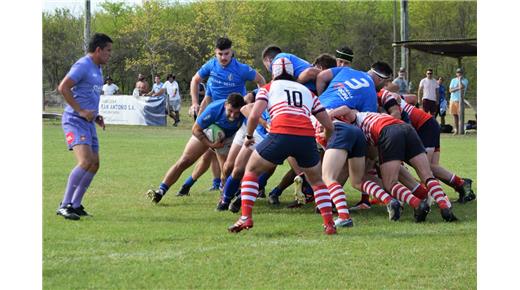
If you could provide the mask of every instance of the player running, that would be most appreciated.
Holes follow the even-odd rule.
[[[271,118],[271,125],[269,134],[265,140],[257,146],[249,161],[241,184],[242,210],[242,215],[236,223],[228,228],[228,232],[239,232],[253,227],[252,210],[258,194],[258,175],[282,163],[289,156],[293,156],[306,174],[314,190],[315,201],[323,219],[326,234],[335,234],[336,230],[332,216],[332,206],[328,190],[321,177],[320,159],[314,137],[314,128],[309,117],[314,114],[329,135],[334,129],[329,117],[315,95],[303,85],[295,81],[293,64],[286,58],[280,58],[272,63],[272,73],[273,81],[260,89],[248,121],[245,145],[250,146],[253,142],[253,134],[262,113],[267,107]]]

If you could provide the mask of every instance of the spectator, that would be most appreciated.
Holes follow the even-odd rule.
[[[164,98],[165,97],[166,89],[165,91],[164,85],[161,81],[160,79],[160,75],[157,74],[154,79],[154,83],[151,90],[145,95],[148,96],[160,97]]]
[[[111,77],[109,76],[107,76],[105,80],[105,84],[103,85],[102,92],[103,95],[112,95],[116,94],[119,90],[118,86],[113,83]]]
[[[464,72],[461,68],[457,68],[456,73],[456,77],[451,80],[449,88],[450,94],[450,104],[449,108],[450,112],[453,116],[455,129],[454,134],[458,134],[459,124],[459,116],[461,96],[464,97],[466,93],[468,84],[468,80],[463,76]]]
[[[165,91],[168,97],[168,101],[167,106],[168,114],[174,121],[173,126],[177,126],[180,121],[179,114],[181,104],[181,100],[178,83],[176,82],[174,73],[167,76],[167,80],[164,84]]]
[[[418,96],[419,102],[422,102],[423,110],[428,113],[434,116],[436,115],[439,97],[438,85],[437,81],[433,77],[433,71],[430,67],[426,72],[426,77],[421,80],[419,86],[418,92]]]
[[[399,86],[399,91],[397,92],[401,95],[404,95],[409,93],[410,91],[409,83],[408,82],[405,78],[406,74],[406,71],[404,67],[401,67],[398,74],[398,77],[393,80],[393,83]]]
[[[443,84],[443,77],[438,77],[437,81],[439,88],[439,103],[438,114],[440,115],[441,121],[441,126],[445,126],[445,118],[447,109],[446,90],[445,86]]]
[[[138,81],[136,82],[134,91],[133,95],[142,96],[144,96],[150,90],[148,82],[146,81],[144,75],[143,76],[140,72],[138,75]]]

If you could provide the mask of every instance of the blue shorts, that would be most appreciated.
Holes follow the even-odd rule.
[[[366,140],[363,133],[361,129],[353,125],[348,124],[339,122],[334,122],[334,131],[332,135],[327,144],[327,149],[339,149],[346,150],[348,154],[348,158],[362,157],[366,157],[367,145]]]
[[[89,122],[85,119],[76,115],[64,112],[62,116],[62,127],[64,132],[67,145],[70,151],[76,145],[82,144],[89,145],[95,153],[99,152],[99,146],[98,141],[97,134],[94,122]]]
[[[290,156],[294,157],[300,167],[309,168],[314,166],[319,163],[320,157],[314,137],[283,134],[270,133],[261,143],[257,145],[256,150],[260,155],[263,158],[272,163],[280,165]]]
[[[440,150],[440,126],[434,118],[431,118],[423,124],[417,131],[418,134],[425,148],[435,148],[436,152]]]

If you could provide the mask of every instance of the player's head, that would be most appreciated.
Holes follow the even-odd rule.
[[[462,68],[457,68],[456,71],[456,76],[459,77],[463,76],[464,72]]]
[[[388,79],[383,82],[384,84],[384,89],[385,89],[391,92],[398,93],[399,91],[399,85],[393,83],[391,79]]]
[[[265,67],[268,71],[271,71],[271,63],[274,58],[280,53],[282,53],[282,51],[280,47],[274,45],[270,45],[265,48],[262,53],[262,60]]]
[[[428,79],[432,79],[433,77],[433,69],[429,68],[426,70],[426,75]]]
[[[337,66],[335,57],[327,53],[322,53],[324,54],[320,54],[315,60],[314,59],[313,66],[322,70],[323,70],[335,67]]]
[[[256,94],[258,90],[259,89],[254,89],[256,90],[250,91],[244,96],[244,100],[246,104],[254,103],[256,99]]]
[[[158,74],[156,74],[154,80],[155,83],[158,84],[159,84],[161,79],[160,80],[160,75]]]
[[[354,54],[353,50],[348,46],[344,46],[336,50],[336,63],[338,67],[347,66],[351,66],[353,60]]]
[[[233,56],[233,52],[231,48],[232,46],[232,42],[229,38],[223,37],[221,37],[217,39],[215,47],[215,54],[218,61],[222,66],[225,66],[229,64]]]
[[[112,49],[112,44],[113,42],[111,38],[105,34],[101,33],[95,33],[91,38],[88,44],[88,53],[92,55],[93,59],[96,64],[106,64],[110,58]]]
[[[371,76],[378,91],[382,88],[383,88],[385,80],[387,80],[391,78],[393,71],[389,64],[382,62],[379,61],[373,64],[372,64],[371,68],[368,73]]]
[[[441,76],[440,75],[437,79],[438,84],[442,84],[444,80],[445,79]]]
[[[105,83],[110,84],[112,84],[113,81],[110,76],[107,76],[105,79]]]
[[[170,82],[175,80],[176,77],[175,74],[168,74],[167,76],[167,80],[171,81]]]
[[[272,79],[275,80],[281,80],[279,79],[288,80],[295,80],[294,77],[294,70],[292,62],[287,58],[283,57],[276,59],[272,64]]]
[[[240,110],[245,104],[244,98],[243,98],[241,94],[237,93],[231,93],[227,98],[225,105],[225,109],[227,118],[229,121],[233,121],[239,117],[241,113]]]
[[[404,78],[406,75],[406,69],[403,67],[401,67],[398,74],[400,76],[398,77]]]

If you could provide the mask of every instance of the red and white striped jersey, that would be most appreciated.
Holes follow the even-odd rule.
[[[400,104],[401,108],[408,113],[411,125],[417,130],[427,121],[432,117],[431,115],[418,108],[403,101],[401,101]]]
[[[399,104],[399,100],[400,96],[397,94],[389,91],[385,89],[381,89],[377,94],[378,100],[378,105],[386,110],[390,107]]]
[[[314,115],[324,110],[318,98],[307,88],[303,85],[294,81],[284,80],[275,80],[266,85],[259,90],[256,96],[256,100],[263,100],[268,102],[268,110],[271,120],[270,133],[286,134],[302,136],[315,136],[315,129],[311,121],[311,115]]]
[[[365,136],[365,138],[370,145],[377,145],[378,140],[380,135],[383,128],[389,125],[396,124],[404,124],[403,121],[395,118],[390,115],[386,114],[367,112],[357,112],[356,115],[356,125],[361,128]]]

